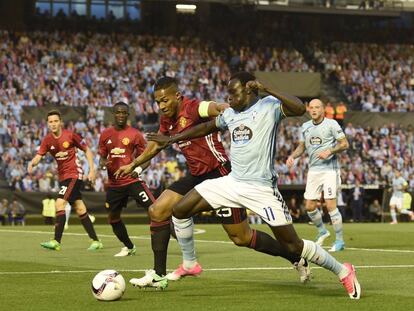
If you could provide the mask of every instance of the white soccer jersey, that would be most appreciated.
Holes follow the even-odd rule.
[[[281,102],[276,98],[272,96],[268,96],[259,100],[248,109],[244,111],[238,112],[230,108],[225,110],[224,113],[216,118],[216,124],[219,129],[228,129],[231,134],[231,158],[232,170],[230,175],[237,180],[267,186],[275,186],[277,181],[277,175],[274,167],[274,163],[276,150],[276,137],[278,126],[284,115],[281,106]]]
[[[305,143],[306,150],[309,156],[309,171],[335,171],[339,170],[339,162],[337,157],[335,154],[326,159],[319,159],[317,156],[320,152],[336,146],[336,141],[345,137],[345,135],[342,129],[339,125],[337,121],[328,118],[324,118],[322,122],[318,124],[314,124],[312,120],[306,122],[302,125],[300,141]]]

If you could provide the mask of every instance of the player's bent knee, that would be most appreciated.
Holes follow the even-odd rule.
[[[185,210],[184,206],[182,206],[179,204],[173,208],[173,216],[178,219],[183,219],[191,217],[193,215],[191,215]]]
[[[75,207],[75,208],[77,215],[82,215],[86,213],[87,211],[85,207],[83,206],[79,206],[81,207]]]
[[[248,239],[245,237],[241,237],[237,236],[229,235],[229,237],[233,242],[236,246],[243,247],[248,247],[250,244],[250,239]]]
[[[316,201],[312,200],[307,200],[306,205],[305,204],[306,211],[310,212],[315,210],[317,208],[317,204]]]
[[[171,216],[171,212],[170,208],[167,208],[162,205],[161,205],[154,204],[149,207],[148,213],[151,220],[157,222],[161,222],[166,220],[170,218]]]
[[[107,219],[108,223],[110,224],[118,222],[122,219],[120,219],[120,214],[115,214],[109,213]]]

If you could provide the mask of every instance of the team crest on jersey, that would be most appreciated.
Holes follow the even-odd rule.
[[[180,117],[179,122],[180,126],[183,128],[185,128],[187,124],[187,119],[184,117]]]
[[[314,136],[310,138],[310,144],[313,145],[321,145],[322,143],[322,139],[319,137],[314,137]]]
[[[128,145],[130,141],[129,138],[126,137],[122,139],[122,144],[126,146]]]
[[[248,143],[251,139],[253,135],[253,134],[252,130],[248,127],[242,124],[241,125],[235,128],[232,133],[232,139],[235,144],[243,144]]]
[[[70,145],[68,141],[64,141],[62,145],[66,150],[69,146]]]

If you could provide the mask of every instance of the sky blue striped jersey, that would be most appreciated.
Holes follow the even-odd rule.
[[[404,186],[408,185],[407,184],[407,181],[401,176],[397,178],[395,176],[392,181],[393,192],[392,195],[399,198],[403,198],[403,192]]]
[[[216,119],[216,126],[223,130],[228,129],[231,136],[231,150],[230,155],[232,167],[231,176],[237,180],[253,184],[272,186],[276,186],[277,174],[274,167],[276,136],[278,126],[284,115],[280,100],[272,96],[268,96],[261,99],[257,99],[256,103],[251,106],[246,110],[241,112],[237,112],[231,108],[226,109],[223,114],[219,115]]]
[[[335,154],[324,160],[320,159],[316,156],[322,151],[334,147],[339,139],[346,137],[338,122],[332,119],[324,118],[322,122],[315,125],[311,119],[302,125],[301,132],[300,141],[305,143],[306,150],[309,156],[309,171],[336,171],[340,169],[338,158]]]

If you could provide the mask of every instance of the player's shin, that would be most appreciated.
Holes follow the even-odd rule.
[[[166,275],[166,269],[167,253],[170,236],[170,220],[159,222],[151,221],[150,227],[151,233],[151,246],[153,251],[154,257],[154,270],[158,276],[162,276]]]
[[[66,215],[64,210],[62,210],[56,212],[55,234],[54,238],[56,241],[60,243],[61,241],[64,228],[66,220]]]
[[[336,209],[330,212],[329,213],[332,223],[332,225],[335,231],[337,241],[343,241],[343,227],[342,216],[338,209],[336,207]]]
[[[98,238],[96,234],[95,230],[87,212],[85,213],[79,216],[79,217],[84,228],[90,238],[95,241],[98,241]]]
[[[121,242],[129,249],[133,249],[134,245],[130,239],[128,235],[127,229],[126,229],[125,225],[121,219],[116,219],[118,220],[114,220],[110,221],[110,223],[112,227],[114,233]]]
[[[317,228],[320,233],[322,233],[326,231],[326,229],[323,223],[322,216],[322,215],[318,208],[316,208],[316,209],[312,211],[308,211],[307,213],[309,217],[313,223]]]
[[[349,272],[347,268],[342,264],[336,260],[336,259],[314,242],[307,240],[303,240],[303,248],[301,256],[311,262],[317,264],[317,265],[329,270],[336,274],[340,279],[344,278]]]
[[[174,222],[175,233],[183,254],[183,264],[185,269],[192,269],[197,262],[195,251],[193,232],[194,232],[194,224],[192,218],[186,219],[178,219],[172,216],[173,224]]]
[[[284,258],[294,264],[300,261],[301,257],[298,255],[288,252],[286,248],[285,248],[275,239],[266,233],[261,231],[256,230],[252,230],[253,234],[250,242],[248,247],[260,252],[268,254],[272,256],[279,256]]]

